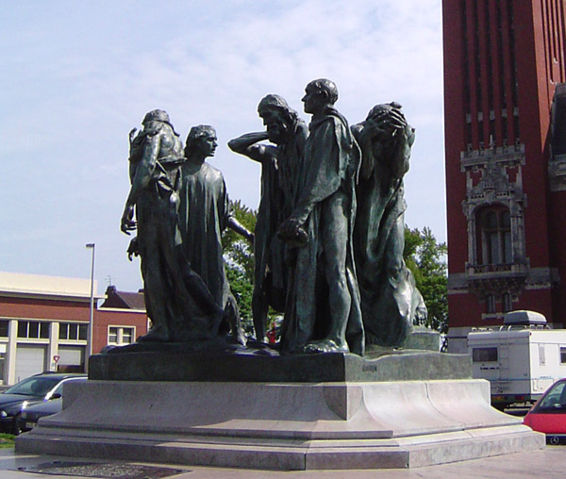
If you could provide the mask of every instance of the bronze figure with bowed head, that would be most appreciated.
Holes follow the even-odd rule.
[[[358,207],[354,233],[355,256],[361,296],[362,312],[367,342],[385,346],[400,346],[410,332],[414,321],[423,322],[426,317],[426,307],[412,275],[403,260],[404,240],[404,216],[405,208],[403,178],[409,168],[409,159],[415,136],[413,128],[407,123],[400,104],[394,102],[377,105],[371,109],[365,121],[353,126],[352,130],[362,150],[362,160],[359,183],[357,187]]]
[[[266,127],[265,131],[248,133],[232,140],[228,144],[232,150],[262,164],[261,185],[261,197],[256,221],[254,250],[255,262],[255,279],[252,304],[255,334],[258,341],[264,342],[267,316],[269,306],[278,311],[284,311],[288,280],[291,274],[289,261],[285,261],[286,251],[285,244],[276,234],[278,227],[292,212],[297,200],[297,185],[301,169],[304,147],[307,135],[307,126],[280,95],[270,94],[262,98],[258,106],[258,113]],[[273,145],[260,143],[268,139]]]

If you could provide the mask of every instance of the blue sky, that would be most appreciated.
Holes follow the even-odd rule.
[[[86,278],[90,273],[90,252],[83,247],[88,242],[96,242],[96,278],[102,293],[110,280],[122,291],[141,288],[139,262],[128,263],[125,252],[129,239],[119,231],[120,216],[129,187],[127,171],[128,131],[139,124],[147,110],[165,108],[183,141],[192,125],[205,123],[216,126],[220,146],[210,162],[223,171],[230,196],[255,209],[259,199],[259,167],[243,157],[230,152],[225,143],[233,137],[263,128],[255,110],[258,102],[266,93],[279,93],[307,120],[300,101],[306,82],[323,76],[335,81],[341,94],[336,106],[353,124],[363,120],[374,104],[398,100],[416,131],[410,172],[406,175],[407,224],[412,227],[430,226],[438,239],[445,240],[441,11],[441,0],[336,0],[115,1],[31,0],[4,3],[0,20],[0,106],[0,159],[3,169],[0,179],[0,271]]]

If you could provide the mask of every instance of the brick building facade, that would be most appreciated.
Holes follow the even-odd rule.
[[[0,384],[13,384],[35,373],[46,371],[84,372],[89,350],[88,336],[90,313],[90,280],[0,272]],[[108,287],[105,297],[95,294],[95,305],[93,319],[93,331],[92,350],[95,354],[108,344],[128,344],[147,332],[148,322],[143,302],[143,294],[118,292],[114,287]],[[103,304],[98,308],[98,300],[103,300]]]
[[[566,76],[566,3],[562,0],[443,0],[446,192],[447,196],[449,292],[449,351],[464,351],[466,334],[472,326],[501,325],[503,314],[508,310],[527,309],[543,313],[555,327],[566,324],[566,151],[564,144],[566,124],[562,106]]]

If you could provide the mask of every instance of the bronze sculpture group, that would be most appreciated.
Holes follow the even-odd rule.
[[[245,344],[237,306],[225,275],[220,234],[228,227],[254,242],[255,278],[252,306],[255,335],[260,344],[265,339],[268,308],[284,313],[278,350],[283,354],[304,353],[349,352],[363,355],[367,343],[389,346],[401,346],[415,321],[426,317],[426,308],[403,258],[404,220],[403,176],[407,171],[414,131],[407,123],[397,103],[381,104],[371,109],[366,120],[351,127],[334,106],[339,96],[335,83],[323,78],[308,83],[303,100],[305,112],[313,115],[308,127],[281,96],[266,95],[257,106],[266,130],[245,134],[229,142],[230,149],[262,164],[260,201],[254,235],[245,229],[231,214],[222,173],[204,161],[216,151],[216,133],[211,126],[202,125],[191,128],[184,150],[166,112],[157,109],[146,114],[141,133],[130,132],[130,190],[120,225],[123,232],[138,231],[127,253],[140,256],[147,310],[154,326],[139,342],[202,342],[230,334],[235,343]]]

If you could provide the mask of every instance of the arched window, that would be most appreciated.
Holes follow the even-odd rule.
[[[489,265],[494,265],[509,264],[513,262],[511,238],[510,216],[508,208],[501,206],[490,206],[481,210],[477,213],[478,249],[477,258],[480,264]]]

